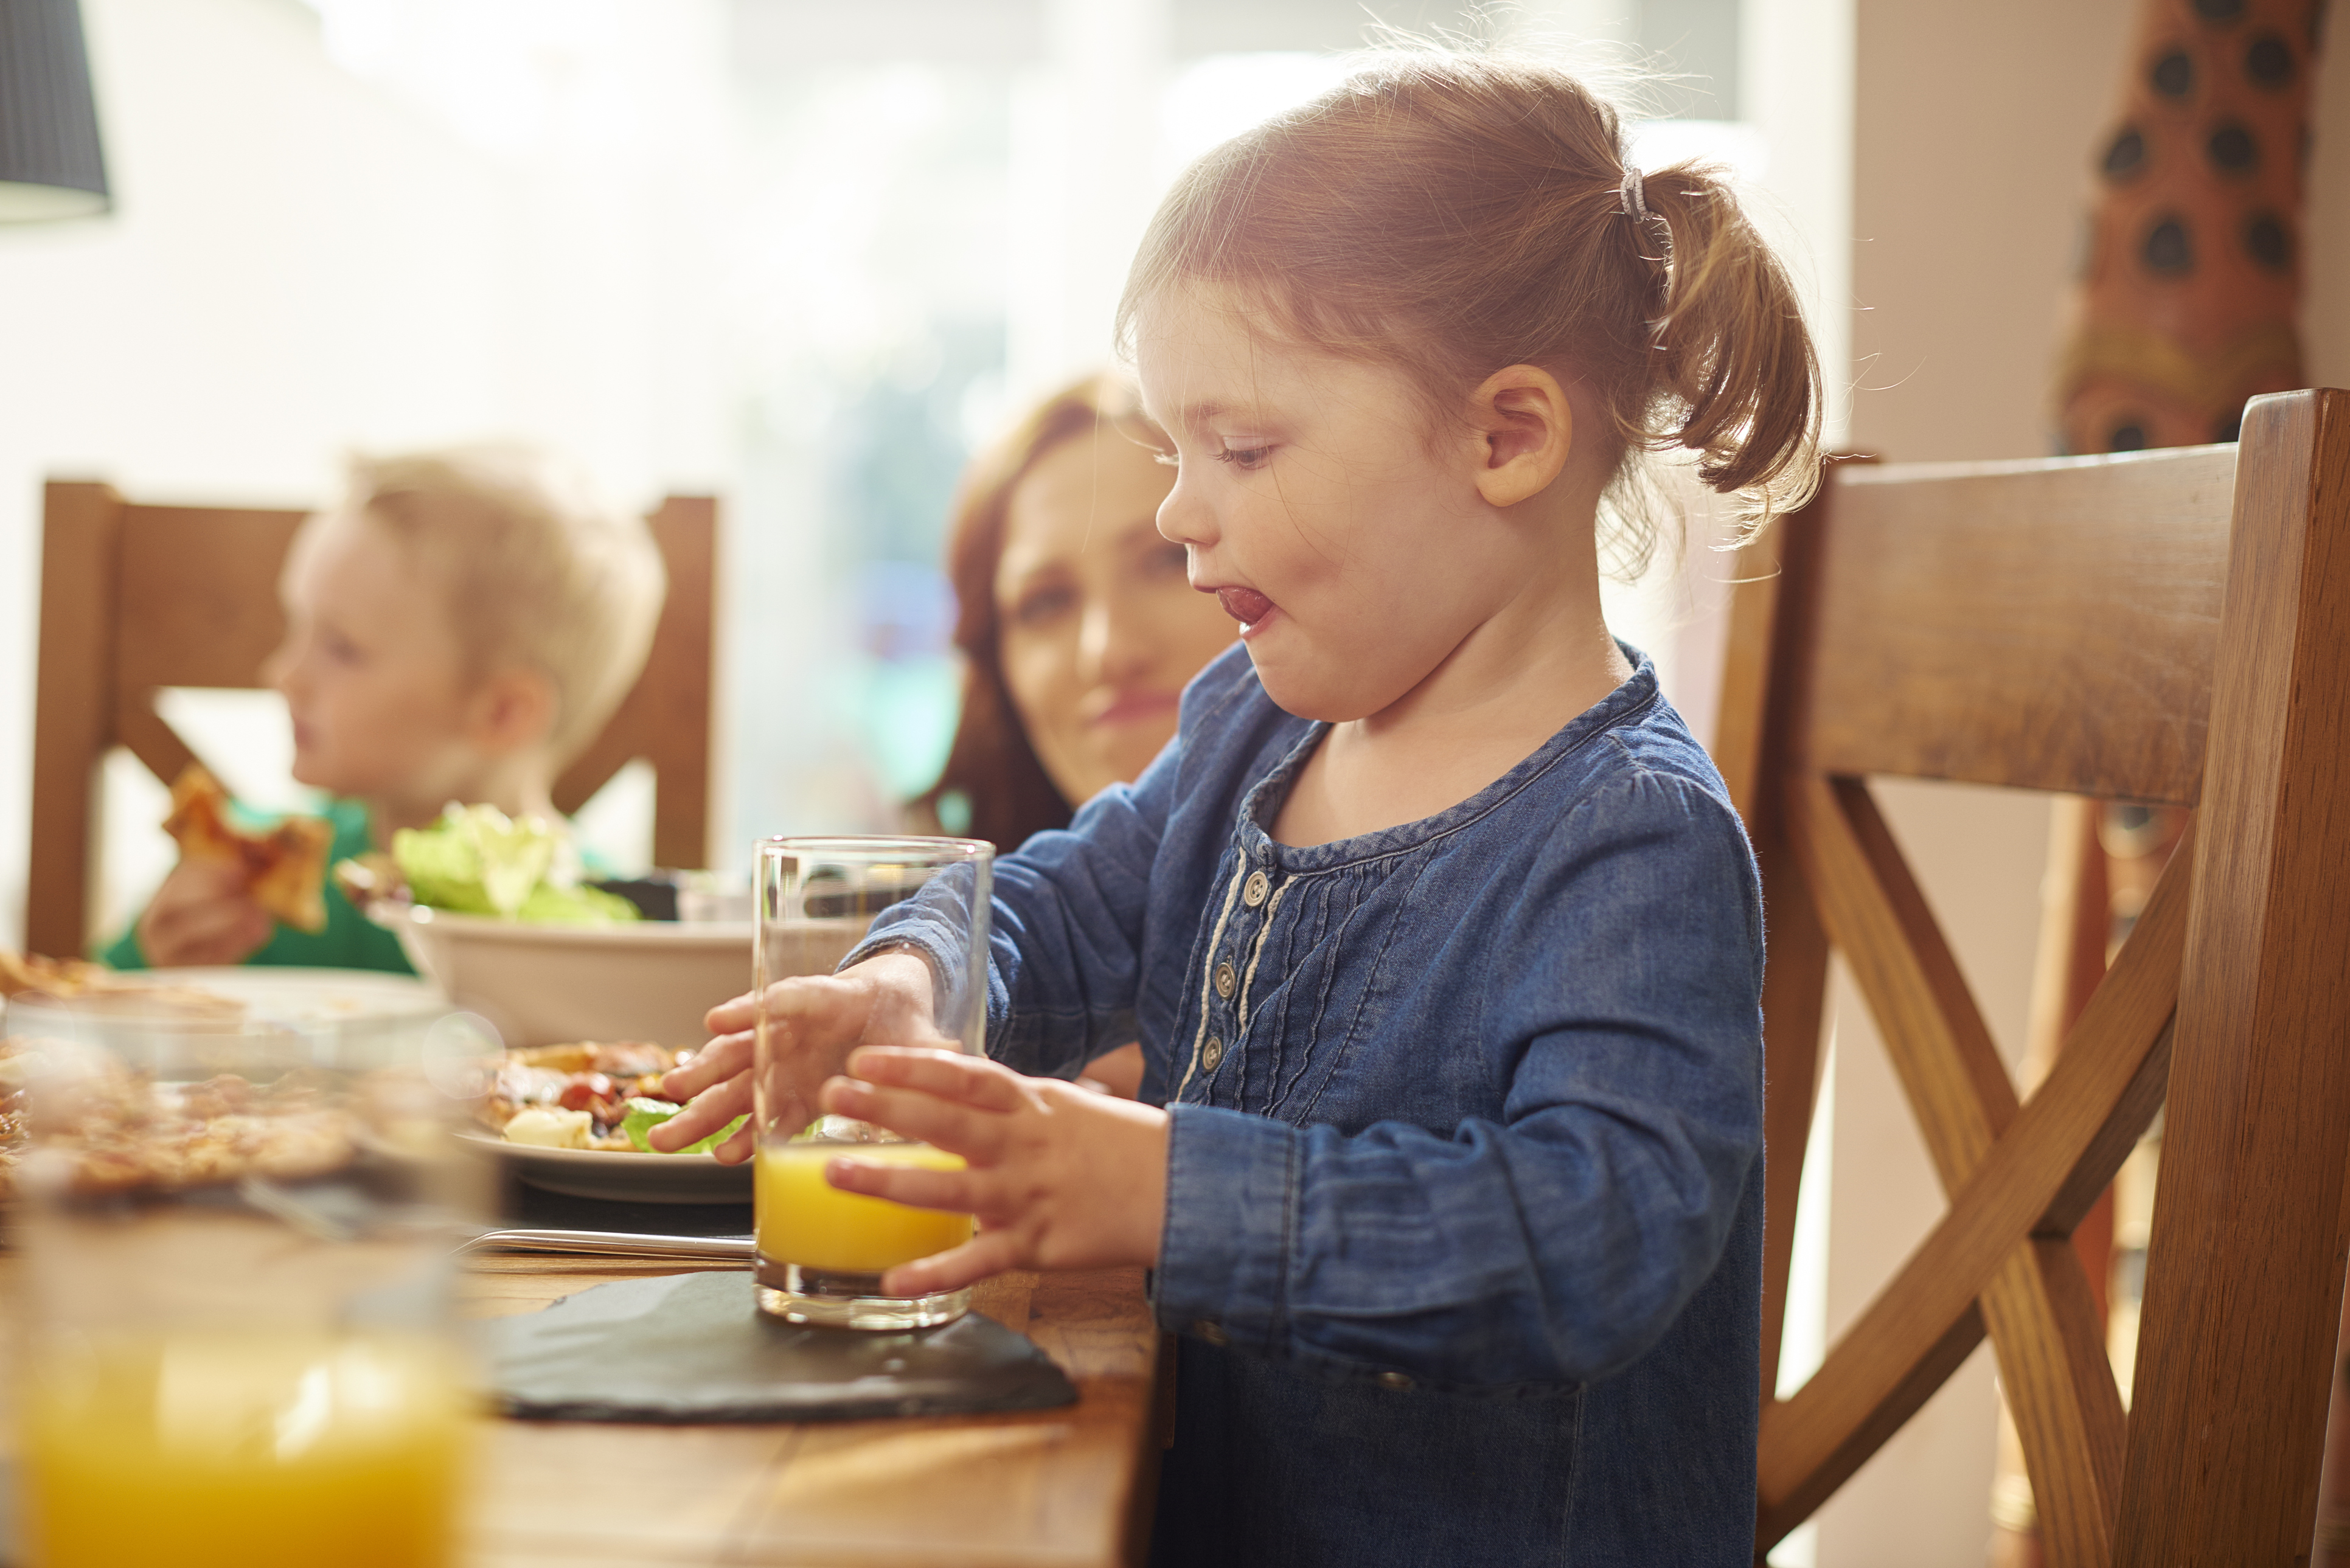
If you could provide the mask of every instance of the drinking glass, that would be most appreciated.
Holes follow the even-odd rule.
[[[968,1289],[908,1298],[883,1293],[880,1278],[889,1268],[959,1246],[973,1233],[970,1216],[907,1206],[834,1189],[824,1178],[827,1161],[845,1153],[870,1162],[959,1169],[962,1158],[856,1119],[818,1114],[816,1092],[858,1044],[924,1044],[978,1054],[984,1047],[988,913],[993,846],[973,840],[908,837],[784,837],[758,845],[756,980],[760,1000],[754,1045],[755,1218],[758,1298],[762,1309],[793,1322],[861,1329],[902,1330],[949,1322],[968,1309]],[[845,1017],[829,1002],[822,982],[792,978],[829,975],[882,910],[909,898],[919,898],[920,918],[909,944],[932,969],[932,1002],[929,1017]]]
[[[40,1568],[86,1568],[139,1563],[236,1563],[241,1568],[438,1568],[454,1560],[472,1401],[449,1314],[453,1250],[464,1223],[486,1213],[491,1179],[451,1134],[483,1085],[494,1037],[447,1019],[360,1050],[289,1028],[214,1018],[190,1024],[12,1003],[0,1071],[28,1122],[16,1216],[26,1265],[16,1391],[24,1545]]]

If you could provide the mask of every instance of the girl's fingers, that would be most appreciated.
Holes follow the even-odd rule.
[[[680,1100],[688,1100],[716,1084],[744,1072],[752,1065],[754,1037],[750,1033],[736,1033],[709,1041],[690,1061],[662,1076],[662,1092]]]
[[[720,1130],[735,1117],[752,1110],[752,1085],[747,1074],[731,1078],[695,1097],[676,1115],[649,1131],[646,1138],[659,1150],[669,1153]],[[747,1138],[751,1130],[748,1123],[735,1139]]]
[[[878,1086],[910,1089],[1001,1114],[1014,1113],[1028,1105],[1021,1076],[989,1060],[948,1049],[923,1047],[868,1046],[858,1049],[849,1056],[846,1069],[852,1077]]]
[[[972,1174],[966,1170],[940,1170],[910,1166],[860,1161],[852,1156],[831,1160],[825,1170],[827,1182],[840,1190],[879,1198],[914,1207],[969,1214],[975,1208]]]
[[[755,1026],[757,994],[754,991],[714,1005],[705,1014],[705,1028],[712,1036],[724,1035],[750,1030]]]
[[[1016,1245],[1008,1231],[992,1231],[980,1232],[972,1241],[952,1250],[891,1269],[884,1273],[880,1288],[889,1295],[915,1296],[958,1289],[1019,1266]]]
[[[823,1111],[867,1121],[910,1139],[925,1142],[985,1166],[1000,1158],[1005,1134],[1004,1116],[915,1089],[884,1088],[843,1076],[827,1080],[818,1097]]]
[[[712,1148],[713,1157],[723,1165],[738,1165],[752,1158],[755,1151],[755,1137],[753,1124],[747,1120],[737,1132]]]

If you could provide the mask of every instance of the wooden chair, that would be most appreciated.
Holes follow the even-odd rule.
[[[1839,468],[1817,502],[1751,545],[1734,606],[1719,753],[1763,867],[1771,951],[1765,998],[1769,1161],[1758,1557],[1849,1479],[1989,1334],[2024,1450],[2052,1566],[2293,1563],[2309,1553],[2350,1220],[2350,391],[2264,396],[2249,406],[2240,444],[2047,462]],[[2194,806],[2190,833],[2035,1094],[2022,1104],[1868,787],[1868,774],[1945,779]],[[1949,1210],[1799,1391],[1773,1399],[1799,1172],[1815,1096],[1824,983],[1830,948],[1843,953],[1875,1016],[1949,1200]],[[2085,1271],[2067,1240],[2153,1116],[2168,1104],[2131,1408],[2125,1416]]]
[[[161,687],[251,688],[285,630],[276,588],[281,565],[305,512],[132,504],[104,483],[53,483],[46,486],[26,943],[31,951],[78,955],[88,942],[96,770],[108,751],[120,743],[167,783],[193,757],[188,746],[156,713],[153,697]],[[656,771],[654,856],[661,865],[682,867],[706,864],[715,502],[708,497],[670,497],[649,520],[668,567],[670,588],[644,673],[600,735],[558,780],[554,797],[560,810],[575,811],[630,759],[646,758]]]

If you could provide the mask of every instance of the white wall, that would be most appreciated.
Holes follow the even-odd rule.
[[[2049,390],[2074,239],[2089,198],[2089,161],[2117,101],[2137,7],[2129,0],[2081,0],[2064,6],[2002,0],[1964,6],[1857,0],[1852,201],[1855,378],[1849,443],[1898,461],[2031,457],[2053,451]],[[1912,786],[1879,790],[2005,1054],[2021,1050],[2046,830],[2043,805],[1977,790]],[[1976,1568],[1985,1560],[1995,1400],[1986,1348],[1819,1515],[1818,1568]],[[1826,1312],[1831,1334],[1847,1324],[1945,1207],[1881,1048],[1847,985],[1840,988]],[[2306,344],[2313,383],[2350,386],[2350,51],[2337,36],[2319,83],[2308,230]]]
[[[28,822],[40,487],[45,477],[106,477],[139,499],[307,504],[331,494],[341,452],[500,433],[550,439],[578,452],[620,493],[637,501],[723,481],[725,421],[696,239],[699,184],[652,151],[614,159],[593,119],[552,103],[545,134],[490,150],[393,88],[357,80],[328,57],[316,13],[292,0],[87,0],[84,5],[116,212],[78,224],[0,229],[0,944],[20,940]],[[718,31],[684,26],[708,8],[677,0],[632,52],[619,111],[724,99],[690,86],[717,74]],[[702,134],[691,116],[673,119],[679,137]]]

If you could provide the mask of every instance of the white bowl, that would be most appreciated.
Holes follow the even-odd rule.
[[[459,1006],[489,1019],[510,1046],[637,1040],[671,1046],[699,1045],[708,1037],[702,1020],[707,1009],[752,988],[754,926],[749,922],[636,922],[601,927],[531,925],[380,900],[369,908],[371,918],[396,932],[411,963]]]

